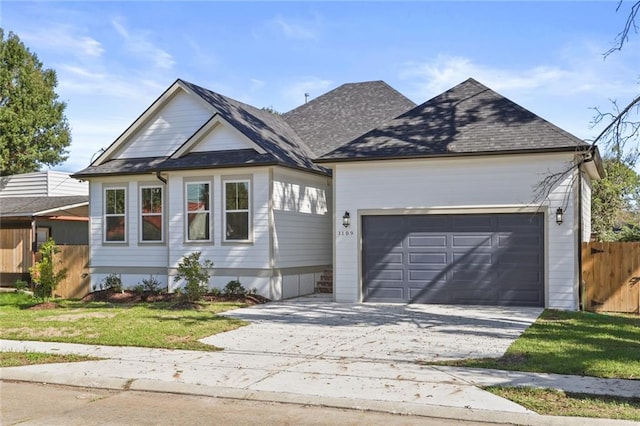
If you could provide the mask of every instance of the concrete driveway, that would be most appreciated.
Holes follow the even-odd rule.
[[[509,346],[542,313],[542,308],[430,305],[374,304],[340,304],[331,302],[328,298],[308,297],[231,311],[222,314],[252,322],[249,326],[203,339],[203,342],[224,348],[226,352],[335,359],[353,359],[373,361],[428,361],[501,356]]]

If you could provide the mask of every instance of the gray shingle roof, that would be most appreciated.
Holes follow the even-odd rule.
[[[469,79],[464,82],[388,122],[321,157],[317,162],[413,157],[549,150],[572,150],[578,148],[586,149],[589,145],[580,139],[550,123],[485,86],[473,79]]]
[[[89,196],[55,196],[53,197],[12,197],[0,198],[0,216],[4,217],[33,216],[46,211],[57,209],[62,209],[83,204],[88,206]]]
[[[105,176],[117,174],[124,175],[159,172],[163,171],[197,169],[274,165],[281,164],[276,157],[269,153],[261,154],[251,148],[241,150],[232,150],[189,153],[179,158],[173,159],[166,157],[153,157],[129,159],[118,159],[108,161],[99,166],[91,166],[73,175],[78,177],[89,176]]]
[[[325,170],[312,162],[313,154],[309,148],[281,116],[251,106],[203,88],[180,79],[187,86],[210,104],[229,122],[251,140],[282,163],[302,168],[307,168],[318,171]]]
[[[414,103],[381,80],[368,82],[345,84],[295,109],[284,114],[283,118],[290,126],[314,152],[318,157],[334,149],[414,107]]]
[[[214,92],[183,80],[178,80],[216,109],[223,118],[266,152],[265,155],[253,150],[219,151],[206,153],[190,153],[179,159],[169,159],[165,157],[151,158],[121,159],[110,160],[96,166],[90,166],[74,174],[76,178],[114,174],[134,174],[176,169],[262,165],[281,165],[308,170],[320,173],[329,174],[328,170],[312,161],[314,155],[300,138],[279,115],[264,111]]]

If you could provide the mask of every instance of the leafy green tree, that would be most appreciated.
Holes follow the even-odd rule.
[[[640,199],[640,177],[627,162],[619,158],[606,158],[603,163],[607,175],[604,179],[594,182],[592,194],[592,228],[598,239],[602,241],[618,240],[617,235],[613,232],[614,228],[624,226],[626,221],[635,216],[637,217]]]
[[[43,165],[53,166],[66,161],[67,148],[71,141],[69,125],[64,112],[66,104],[58,99],[55,89],[58,83],[55,70],[43,68],[43,64],[38,59],[20,40],[18,36],[10,31],[5,39],[4,29],[0,28],[0,176],[37,171]]]

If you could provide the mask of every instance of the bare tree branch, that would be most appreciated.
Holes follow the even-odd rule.
[[[628,40],[629,34],[632,30],[636,33],[638,33],[638,25],[636,21],[637,14],[640,10],[640,1],[633,4],[629,13],[627,17],[627,20],[623,29],[616,37],[615,41],[615,45],[607,51],[604,55],[606,57],[613,53],[613,52],[620,51]],[[623,4],[623,0],[620,0],[616,9],[617,13],[620,10]]]

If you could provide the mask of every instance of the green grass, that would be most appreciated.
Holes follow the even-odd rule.
[[[546,310],[534,324],[525,331],[509,348],[503,357],[495,359],[485,359],[444,362],[438,364],[508,370],[565,374],[611,378],[640,379],[640,316],[589,313]]]
[[[0,352],[0,367],[8,367],[32,365],[37,364],[60,363],[77,362],[97,360],[102,359],[100,358],[71,354],[67,355],[61,354],[52,354],[36,352],[17,352],[9,351],[7,352]]]
[[[201,309],[173,310],[171,304],[163,302],[126,305],[101,302],[82,302],[70,300],[56,300],[60,307],[54,309],[32,310],[28,308],[38,304],[36,300],[25,294],[11,293],[0,293],[0,338],[18,340],[27,340],[123,346],[131,346],[212,351],[219,348],[198,342],[200,338],[235,329],[247,323],[238,320],[215,315],[220,312],[245,306],[239,303],[203,303]]]
[[[515,402],[539,414],[545,415],[564,416],[592,417],[612,419],[619,419],[640,421],[640,398],[626,398],[566,393],[561,391],[523,387],[487,387],[486,390]]]

